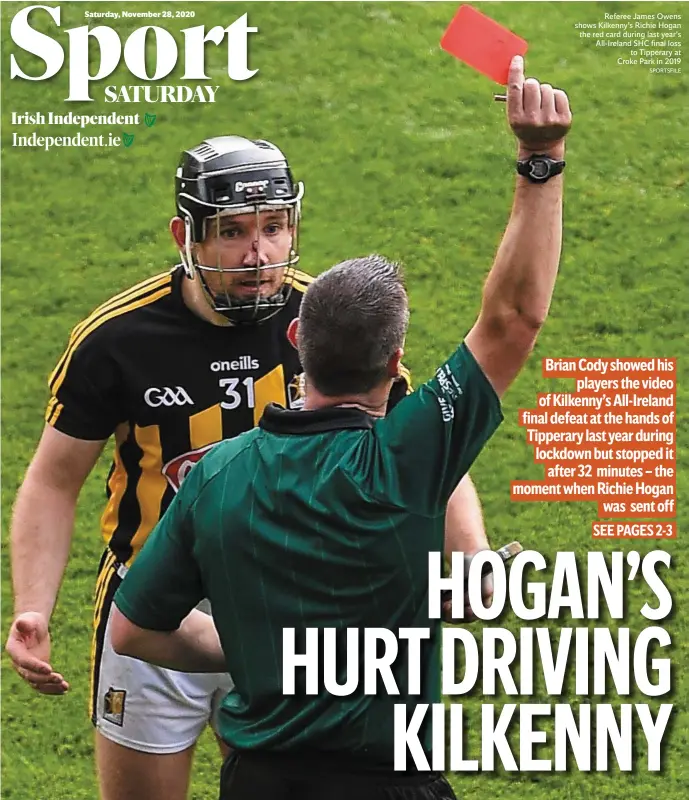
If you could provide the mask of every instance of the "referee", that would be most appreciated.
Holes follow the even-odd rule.
[[[117,652],[187,672],[230,671],[236,683],[221,705],[220,734],[235,751],[223,764],[221,800],[375,800],[429,800],[455,797],[446,779],[435,773],[393,772],[393,705],[439,702],[439,621],[427,619],[428,551],[442,551],[444,511],[449,497],[502,419],[499,398],[515,378],[529,354],[548,311],[561,254],[563,141],[572,121],[565,93],[531,79],[524,81],[522,59],[516,58],[511,65],[507,107],[508,120],[519,141],[518,176],[512,215],[484,289],[481,313],[468,335],[431,380],[385,415],[387,397],[399,367],[408,321],[407,298],[398,267],[377,255],[342,262],[313,281],[289,330],[307,377],[304,411],[267,407],[259,427],[218,445],[192,470],[116,595],[112,638]],[[422,695],[409,694],[407,654],[403,648],[391,668],[400,693],[331,695],[320,686],[317,694],[306,693],[304,681],[292,696],[283,694],[282,647],[284,628],[296,629],[297,652],[303,652],[305,628],[348,630],[380,627],[396,632],[403,628],[432,628],[421,654]],[[204,597],[211,600],[213,619],[192,610]],[[346,657],[338,660],[338,683],[346,679]],[[430,730],[425,730],[426,750],[430,757]]]

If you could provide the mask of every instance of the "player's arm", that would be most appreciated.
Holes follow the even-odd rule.
[[[117,653],[149,662],[169,669],[187,672],[222,672],[226,670],[226,664],[219,637],[211,616],[195,609],[185,618],[175,631],[158,631],[140,627],[126,617],[115,604],[111,624],[111,635],[113,647]]]
[[[470,557],[490,547],[485,531],[480,501],[475,487],[468,473],[462,479],[448,501],[445,519],[445,543],[444,554],[449,563],[452,564],[452,554],[456,552],[461,553],[466,557]],[[482,594],[485,600],[493,595],[492,575],[482,582]],[[450,622],[457,622],[452,617],[452,606],[449,600],[443,603],[443,618]],[[476,619],[466,595],[463,621]]]
[[[79,440],[46,425],[35,454],[16,498],[11,528],[11,563],[14,598],[14,618],[5,647],[21,677],[41,692],[51,694],[63,693],[68,687],[62,676],[52,670],[50,663],[50,641],[48,627],[68,559],[73,530],[76,502],[83,483],[97,461],[105,442]]]
[[[499,396],[503,394],[519,372],[530,352],[548,313],[559,263],[562,237],[562,206],[563,176],[558,175],[541,184],[532,183],[526,177],[518,176],[511,216],[484,288],[482,306],[478,320],[466,337],[466,344]],[[523,59],[516,57],[510,66],[507,101],[507,119],[519,142],[518,157],[524,159],[535,153],[544,153],[557,160],[564,158],[564,140],[572,122],[567,94],[532,79],[524,80]]]
[[[480,501],[475,486],[467,473],[453,492],[448,502],[445,518],[445,555],[450,561],[452,552],[460,552],[470,555],[490,548],[485,531]]]

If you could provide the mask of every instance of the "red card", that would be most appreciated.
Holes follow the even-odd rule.
[[[493,20],[468,5],[462,5],[442,37],[440,44],[444,50],[500,84],[507,85],[509,65],[515,55],[524,55],[528,47],[527,42]]]

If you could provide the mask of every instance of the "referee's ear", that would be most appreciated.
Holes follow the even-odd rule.
[[[400,368],[401,362],[404,352],[402,348],[398,348],[389,360],[387,368],[388,378],[394,379],[400,375]]]
[[[289,341],[295,349],[298,349],[297,343],[298,327],[298,318],[294,318],[289,324],[287,330],[287,337]]]

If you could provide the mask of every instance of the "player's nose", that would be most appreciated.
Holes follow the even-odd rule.
[[[264,253],[258,240],[253,240],[245,252],[243,262],[243,266],[262,266],[267,263],[265,253]]]

